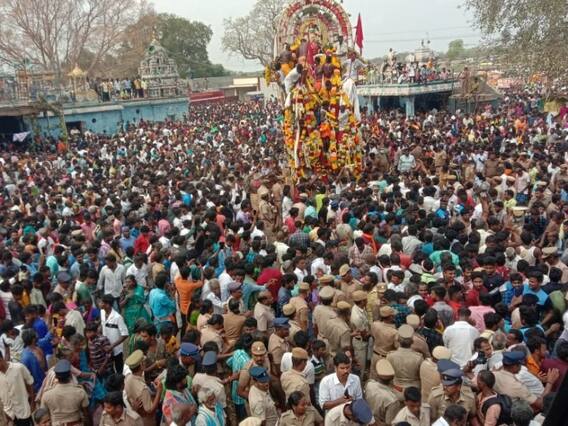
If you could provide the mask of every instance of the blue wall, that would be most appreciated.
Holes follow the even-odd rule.
[[[166,119],[181,120],[188,111],[188,98],[176,98],[172,99],[139,100],[135,101],[100,103],[64,104],[65,123],[81,122],[83,131],[87,130],[96,133],[102,133],[113,134],[120,130],[120,124],[138,123],[141,119],[149,121],[162,121]],[[49,135],[56,137],[60,136],[59,125],[59,118],[49,113],[49,117],[38,117],[37,122],[42,136]],[[32,128],[30,120],[26,119],[27,128]]]

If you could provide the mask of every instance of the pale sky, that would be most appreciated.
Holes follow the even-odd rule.
[[[421,39],[430,39],[432,48],[438,51],[446,51],[450,40],[462,38],[467,48],[477,44],[480,40],[479,31],[471,27],[471,15],[458,6],[463,4],[462,0],[343,0],[343,6],[351,16],[352,25],[356,26],[357,16],[361,12],[364,34],[364,57],[371,58],[383,56],[391,46],[397,51],[411,50],[419,46]],[[209,55],[212,63],[222,63],[227,69],[247,71],[256,70],[262,68],[253,61],[248,61],[236,56],[231,56],[222,49],[221,41],[223,33],[223,18],[244,16],[251,10],[256,0],[154,0],[153,4],[158,12],[174,13],[191,20],[198,20],[210,26],[214,34],[209,47]]]

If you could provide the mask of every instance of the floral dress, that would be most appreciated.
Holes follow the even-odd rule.
[[[168,425],[173,422],[173,408],[180,404],[188,404],[197,405],[188,387],[182,391],[166,390],[163,401],[162,406],[162,418],[161,425],[164,426]],[[194,420],[193,418],[191,424]]]

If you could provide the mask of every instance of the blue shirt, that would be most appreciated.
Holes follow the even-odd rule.
[[[125,252],[128,247],[132,247],[134,246],[135,238],[132,234],[129,238],[120,237],[119,244],[122,250]]]
[[[37,358],[31,350],[27,347],[23,349],[21,359],[21,363],[25,365],[34,379],[33,385],[34,393],[37,393],[40,389],[45,378],[45,374]]]
[[[538,292],[533,291],[528,284],[524,284],[523,295],[530,294],[534,295],[538,298],[537,307],[540,313],[548,310],[552,307],[550,299],[548,295],[541,287]]]
[[[176,305],[174,300],[162,289],[155,288],[150,291],[149,298],[149,304],[155,319],[160,320],[166,320],[172,314],[176,312]]]

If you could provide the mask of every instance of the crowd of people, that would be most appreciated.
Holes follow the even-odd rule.
[[[396,111],[362,112],[361,131],[365,144],[364,169],[357,180],[345,169],[332,176],[308,176],[292,183],[283,141],[281,109],[276,103],[248,102],[192,106],[184,122],[140,123],[115,136],[88,134],[63,143],[36,140],[40,152],[4,151],[0,157],[0,175],[3,189],[0,199],[0,424],[31,425],[282,425],[536,425],[547,416],[568,369],[568,327],[567,298],[568,115],[539,112],[539,94],[518,93],[506,95],[500,107],[469,114],[435,111],[408,118]]]

